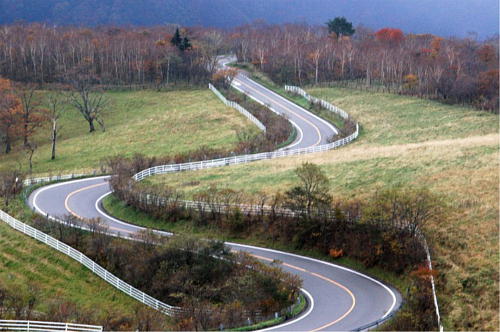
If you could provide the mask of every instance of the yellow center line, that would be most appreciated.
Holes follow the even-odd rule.
[[[72,196],[83,191],[87,190],[101,186],[106,185],[106,183],[99,183],[97,184],[96,184],[81,188],[74,191],[70,193],[66,196],[64,204],[66,209],[70,214],[83,221],[84,221],[88,219],[84,217],[79,215],[73,210],[69,207],[69,201]],[[136,232],[133,232],[123,229],[115,227],[109,226],[108,225],[109,229],[110,229],[126,233],[133,234]]]
[[[356,304],[356,299],[352,291],[345,286],[329,278],[317,273],[306,270],[297,266],[286,263],[282,263],[282,265],[286,266],[293,269],[306,273],[331,283],[345,291],[351,298],[352,302],[351,306],[345,313],[335,320],[315,329],[309,332],[315,332],[320,330],[325,329],[339,322],[349,315],[353,310]],[[273,261],[272,259],[265,257],[253,254],[250,255],[259,259],[269,261]]]
[[[322,136],[320,131],[318,127],[304,117],[291,110],[291,109],[283,105],[281,107],[285,108],[287,111],[293,114],[309,124],[315,129],[318,134],[318,141],[314,144],[311,146],[316,146],[321,143]],[[267,99],[271,99],[270,97],[265,95],[256,89],[247,84],[240,80],[238,80],[239,83],[252,90],[256,93],[266,98]]]
[[[311,331],[311,332],[315,332],[329,327],[337,323],[342,320],[350,314],[354,308],[356,304],[356,300],[354,295],[350,289],[343,285],[329,278],[317,273],[309,271],[303,268],[290,264],[282,262],[282,265],[302,272],[307,273],[313,276],[321,279],[333,284],[348,293],[352,300],[352,304],[350,308],[341,316],[335,320],[324,325]],[[74,216],[84,221],[87,219],[83,217],[72,210],[69,206],[69,199],[76,194],[81,192],[87,190],[101,186],[106,185],[106,183],[100,183],[81,188],[74,191],[70,193],[66,196],[64,204],[66,209]],[[275,261],[267,257],[260,256],[255,254],[249,254],[256,258],[270,262]],[[116,230],[120,232],[131,233],[135,233],[126,230],[114,227],[108,227],[111,229]]]

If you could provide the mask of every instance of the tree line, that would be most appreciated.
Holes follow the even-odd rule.
[[[499,54],[497,37],[484,41],[480,41],[469,38],[443,38],[429,34],[405,34],[397,28],[386,28],[374,31],[362,26],[353,29],[349,22],[342,18],[337,18],[328,22],[328,26],[311,26],[303,24],[270,25],[259,23],[236,28],[228,35],[239,61],[253,64],[260,70],[268,74],[275,82],[299,85],[340,82],[360,82],[360,86],[371,87],[381,86],[392,92],[431,98],[450,103],[470,104],[478,108],[498,112],[499,107],[498,90],[499,71],[498,66]]]
[[[155,84],[159,86],[163,84],[180,83],[197,84],[206,83],[215,69],[215,56],[224,50],[223,37],[218,31],[206,29],[180,29],[173,26],[164,26],[153,28],[127,28],[105,27],[97,28],[51,27],[41,24],[16,25],[2,26],[0,30],[0,75],[20,82],[35,82],[40,84],[69,81],[78,72],[84,70],[86,74],[91,75],[95,84]]]

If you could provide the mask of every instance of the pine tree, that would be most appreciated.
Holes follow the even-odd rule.
[[[182,52],[183,51],[190,49],[192,46],[188,37],[184,37],[182,40],[181,45],[180,43],[179,48]]]
[[[177,28],[174,34],[174,35],[171,40],[171,44],[179,48],[180,48],[181,44],[182,44],[183,40],[180,35],[179,29]]]

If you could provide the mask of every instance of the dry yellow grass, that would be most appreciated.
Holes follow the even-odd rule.
[[[285,190],[297,183],[293,170],[303,162],[307,161],[319,164],[331,180],[331,193],[337,197],[363,197],[380,188],[394,185],[425,186],[442,196],[449,206],[447,218],[428,225],[427,231],[433,247],[436,266],[439,271],[438,294],[442,307],[445,327],[449,329],[468,330],[497,330],[499,325],[499,248],[498,244],[499,228],[499,151],[498,116],[461,107],[450,106],[408,97],[370,93],[340,89],[313,89],[313,94],[320,96],[344,108],[361,122],[363,130],[360,138],[352,144],[338,150],[304,156],[278,159],[243,165],[162,176],[151,178],[149,182],[162,183],[186,191],[188,196],[211,185],[217,185],[255,193],[261,191],[272,193]]]

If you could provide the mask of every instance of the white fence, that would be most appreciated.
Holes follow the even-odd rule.
[[[140,181],[147,177],[154,175],[183,171],[204,169],[232,165],[246,163],[254,161],[306,154],[331,150],[347,144],[357,138],[359,134],[359,126],[357,123],[355,132],[347,137],[343,138],[331,143],[305,148],[286,150],[287,149],[277,151],[252,154],[202,161],[186,163],[155,166],[144,170],[138,173],[133,176],[134,180]],[[349,115],[344,111],[322,100],[320,101],[328,106],[321,105],[326,108],[341,115],[344,119]],[[210,85],[210,87],[223,101],[226,100],[217,90]],[[288,89],[294,88],[302,91],[307,95],[304,90],[296,87],[292,87],[288,86]],[[314,97],[309,97],[318,99]]]
[[[254,161],[306,154],[331,150],[347,144],[357,138],[359,134],[359,126],[357,125],[354,133],[349,136],[331,143],[305,148],[289,150],[282,150],[278,151],[244,155],[217,159],[187,163],[163,165],[152,167],[144,170],[134,175],[133,177],[136,181],[140,181],[147,177],[154,175],[183,171],[204,169],[232,165],[246,163]]]
[[[103,331],[102,326],[67,323],[37,321],[15,320],[0,320],[0,331],[51,331],[58,332],[56,331],[79,332],[99,332]]]
[[[237,110],[251,121],[261,130],[265,132],[266,131],[266,127],[253,115],[241,106],[235,102],[227,100],[213,85],[209,83],[209,88],[224,104]]]
[[[310,95],[307,92],[300,88],[295,86],[291,86],[285,85],[285,91],[287,91],[300,95],[306,99],[310,102],[314,104],[318,104],[322,106],[322,107],[331,111],[337,114],[343,118],[348,120],[349,116],[348,113],[334,105],[323,100]]]
[[[94,176],[100,173],[96,171],[95,171],[91,173],[76,173],[61,175],[33,178],[28,178],[24,180],[23,184],[26,186],[34,185],[34,184],[50,182],[55,181],[68,180],[76,178],[79,178],[87,176]]]
[[[85,266],[97,275],[116,288],[148,306],[164,313],[172,317],[183,310],[180,308],[166,304],[146,294],[118,278],[99,265],[79,251],[56,239],[26,224],[19,221],[0,209],[0,219],[13,228],[43,243],[48,245],[62,253],[70,257]]]

